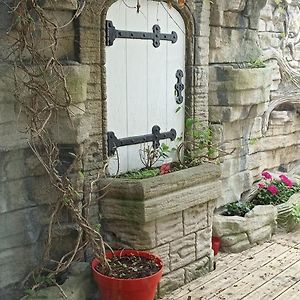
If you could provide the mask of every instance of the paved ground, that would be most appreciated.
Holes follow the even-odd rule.
[[[279,300],[300,300],[300,232],[284,234],[275,235],[271,242],[267,242],[263,244],[238,254],[222,254],[218,255],[217,260],[216,270],[205,276],[194,281],[182,288],[175,291],[163,300],[206,300],[210,299],[223,300],[237,300],[241,299],[250,300],[270,300],[274,299]]]

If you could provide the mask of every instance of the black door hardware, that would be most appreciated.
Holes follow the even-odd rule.
[[[148,142],[153,142],[153,148],[156,149],[160,146],[160,140],[169,139],[172,141],[175,140],[177,134],[175,129],[171,129],[170,131],[166,132],[160,133],[160,128],[157,124],[152,127],[152,134],[147,134],[143,135],[124,138],[118,139],[112,131],[108,132],[107,133],[108,152],[108,156],[112,156],[115,152],[118,147],[121,147],[131,145],[140,144]]]
[[[183,101],[182,91],[184,90],[184,84],[182,82],[183,75],[183,71],[179,69],[176,73],[177,83],[175,85],[176,101],[177,104],[181,104]]]
[[[153,26],[153,32],[143,32],[131,31],[117,30],[114,26],[112,21],[108,20],[106,20],[106,45],[108,46],[112,46],[115,40],[115,39],[119,38],[128,39],[135,39],[152,40],[153,42],[153,46],[157,49],[160,45],[160,41],[162,40],[171,41],[172,43],[176,43],[177,39],[177,34],[173,30],[171,34],[161,33],[161,29],[159,25],[157,25],[157,24]]]

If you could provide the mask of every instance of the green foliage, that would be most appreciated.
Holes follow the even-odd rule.
[[[266,66],[265,62],[260,59],[253,59],[255,60],[251,60],[249,63],[249,67],[252,68],[265,68]]]
[[[169,157],[170,150],[169,146],[163,143],[162,143],[158,149],[153,148],[153,146],[145,143],[142,149],[141,148],[139,153],[140,155],[140,159],[146,169],[152,168],[155,163],[159,161],[160,158],[165,158]]]
[[[217,152],[217,148],[213,144],[213,134],[212,129],[208,127],[202,128],[200,122],[191,118],[187,118],[185,123],[186,135],[189,142],[182,142],[186,144],[184,156],[183,164],[187,166],[197,165],[201,163],[203,159],[214,159]]]
[[[119,176],[119,177],[133,179],[142,179],[147,178],[154,177],[160,174],[160,169],[158,168],[154,168],[152,169],[144,169],[136,171],[128,172]]]
[[[159,152],[160,157],[166,158],[169,157],[170,149],[170,148],[167,144],[163,143],[162,143],[158,150]]]
[[[239,216],[244,217],[246,213],[253,209],[254,205],[253,203],[247,202],[242,202],[238,201],[236,202],[230,203],[225,206],[226,211],[222,214],[228,216]]]
[[[289,187],[281,181],[273,179],[267,184],[265,188],[260,188],[256,197],[253,201],[254,204],[259,205],[277,205],[283,203],[284,203],[289,200],[290,197],[295,193],[300,191],[300,186],[299,184],[295,184],[291,187]],[[276,187],[278,191],[276,194],[272,194],[268,189],[268,186],[274,186]]]
[[[252,138],[254,139],[250,139],[249,142],[250,145],[255,145],[257,143],[258,139],[256,138]]]
[[[294,225],[298,224],[300,221],[300,203],[296,204],[293,204],[292,211],[291,210],[291,215],[292,221]]]

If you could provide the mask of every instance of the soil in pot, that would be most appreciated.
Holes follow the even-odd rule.
[[[111,272],[108,276],[121,279],[134,279],[147,277],[152,275],[158,272],[162,268],[155,260],[151,260],[145,257],[131,255],[129,256],[120,256],[122,257],[115,256],[108,260],[109,264],[111,268]],[[97,271],[102,273],[97,266]]]

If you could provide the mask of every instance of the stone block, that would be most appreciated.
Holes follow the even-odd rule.
[[[39,239],[43,232],[44,226],[48,223],[49,219],[48,207],[29,207],[23,210],[19,210],[9,213],[4,213],[0,215],[0,235],[1,241],[0,251],[10,249],[16,247],[20,247],[23,245],[28,245],[36,243]],[[10,220],[14,220],[13,221],[14,226],[11,226]]]
[[[205,257],[201,259],[185,267],[184,266],[185,274],[185,284],[186,284],[196,279],[197,278],[201,277],[208,273],[210,270],[210,262],[208,257]]]
[[[208,219],[207,221],[208,214],[208,210],[207,203],[199,205],[196,206],[183,211],[183,215],[184,235],[186,235],[191,233],[206,228],[208,225]]]
[[[230,235],[234,233],[237,234],[246,232],[248,228],[247,226],[247,222],[244,217],[234,216],[224,216],[216,214],[214,217],[213,226],[213,235],[221,237]]]
[[[259,22],[258,27],[258,31],[261,32],[265,32],[266,30],[266,24],[264,20],[260,19]]]
[[[215,199],[208,202],[208,210],[207,219],[208,227],[211,228],[212,228],[213,217],[216,206],[217,200]]]
[[[231,66],[218,66],[211,66],[209,69],[209,90],[212,91],[224,90],[227,91],[241,91],[254,89],[267,88],[271,83],[272,67],[258,68],[235,68]],[[243,101],[254,101],[249,99]]]
[[[249,190],[251,188],[253,181],[251,174],[247,169],[246,171],[240,172],[233,175],[228,178],[222,180],[222,186],[224,186],[224,188],[222,191],[222,196],[225,200],[225,204],[226,202],[228,203],[233,202],[240,199],[241,194],[245,191]]]
[[[0,206],[0,213],[7,213],[11,211],[19,210],[46,204],[54,203],[58,197],[58,193],[53,186],[49,184],[49,178],[46,176],[42,176],[38,177],[28,177],[23,179],[19,179],[0,183],[0,195],[1,199]]]
[[[57,299],[57,300],[66,298],[71,300],[94,299],[98,295],[98,291],[96,286],[92,278],[90,263],[76,263],[71,266],[71,273],[65,282],[61,285],[61,289],[63,290],[66,297],[63,296],[61,292],[58,288],[54,286],[46,288],[39,290],[32,295],[27,298],[30,300],[39,300],[46,299],[50,300],[53,299]]]
[[[0,128],[0,141],[1,139],[0,151],[8,151],[23,148],[27,148],[28,146],[29,135],[25,132],[21,132],[20,129],[22,130],[25,128],[21,127],[26,124],[18,124],[14,121],[10,122],[8,122],[1,125]]]
[[[180,212],[172,214],[163,217],[156,220],[157,244],[157,245],[161,245],[178,239],[182,237],[183,237],[184,233],[183,224],[182,214],[183,213]]]
[[[271,21],[273,18],[273,12],[274,8],[271,4],[268,4],[261,10],[260,14],[260,18],[263,20],[267,21]]]
[[[156,227],[154,221],[140,225],[136,223],[128,221],[121,220],[117,222],[111,220],[103,219],[103,226],[106,233],[112,234],[114,238],[113,242],[118,244],[118,241],[122,245],[127,245],[131,248],[141,250],[148,249],[156,247]]]
[[[52,118],[48,124],[48,129],[52,137],[57,143],[66,144],[79,144],[85,142],[90,136],[92,125],[92,121],[90,115],[81,115],[71,116],[72,120],[70,120],[66,111],[62,111],[64,112],[60,112],[56,118]],[[83,111],[77,108],[77,112],[83,113]],[[81,102],[80,105],[85,106]]]
[[[277,215],[277,212],[275,207],[271,205],[257,205],[249,212],[244,216],[247,218],[266,217],[268,217],[268,220],[270,220],[270,222],[275,219],[276,219]]]
[[[232,0],[234,1],[225,2],[224,5],[224,11],[240,12],[244,10],[246,5],[246,0]]]
[[[74,11],[76,10],[78,6],[78,2],[75,0],[57,0],[53,1],[51,0],[47,0],[43,2],[42,6],[44,9],[51,10],[69,10]]]
[[[210,105],[209,107],[209,111],[210,121],[219,123],[221,122],[226,123],[230,123],[238,121],[240,121],[252,118],[263,115],[266,109],[267,105],[265,102],[257,105],[237,106],[214,106]],[[225,130],[224,135],[228,134]]]
[[[257,104],[269,101],[270,93],[270,84],[266,87],[262,87],[250,89],[240,90],[230,89],[225,88],[221,85],[216,87],[209,86],[212,88],[216,88],[216,90],[211,90],[210,88],[209,95],[209,105],[232,106],[244,106],[248,105]],[[269,83],[271,84],[271,80]]]
[[[1,103],[0,107],[0,125],[9,122],[18,120],[17,119],[17,117],[15,113],[15,106],[14,102],[9,102],[11,103]],[[0,95],[2,93],[4,93],[0,91]],[[1,102],[1,99],[0,101]]]
[[[251,244],[258,243],[262,243],[267,240],[270,240],[272,235],[274,231],[274,226],[268,225],[252,231],[248,231],[248,234],[249,240]]]
[[[248,238],[247,233],[238,233],[240,234],[236,234],[225,236],[222,237],[222,246],[226,248],[229,247],[230,247],[240,242],[244,241],[248,241]]]
[[[208,65],[209,61],[209,46],[208,48],[209,42],[209,38],[207,37],[196,37],[195,40],[195,45],[196,49],[195,54],[195,64],[198,65]],[[205,82],[208,84],[208,81]]]
[[[284,148],[299,144],[300,136],[300,131],[298,132],[292,133],[287,135],[283,135],[264,137],[262,138],[250,147],[249,152],[250,154],[258,152],[262,152],[274,150],[285,147]]]
[[[196,238],[196,234],[192,233],[191,235],[185,236],[170,243],[170,249],[171,269],[172,271],[180,268],[194,261],[195,261],[195,256],[196,248],[195,250]]]
[[[247,170],[248,164],[248,155],[242,155],[244,156],[234,157],[225,157],[224,160],[221,165],[222,174],[222,178],[228,178],[236,174],[244,171]]]
[[[262,117],[256,117],[254,120],[251,130],[250,135],[250,139],[249,144],[251,144],[251,140],[253,145],[253,143],[255,144],[257,140],[257,139],[262,137]]]
[[[222,246],[222,242],[221,245],[221,250],[225,252],[236,253],[238,253],[250,248],[251,246],[251,245],[248,239],[247,240],[243,240],[229,247]]]
[[[300,150],[300,145],[291,145],[293,146],[279,148],[268,151],[254,153],[249,156],[249,169],[255,169],[259,168],[259,172],[260,172],[264,169],[271,169],[279,167],[281,165],[288,164],[292,162],[295,162],[299,160],[299,156],[297,156],[297,152],[298,154]]]
[[[152,249],[149,251],[159,256],[162,260],[164,265],[163,270],[163,275],[169,273],[170,271],[170,244],[168,243],[166,244]]]
[[[216,37],[218,41],[218,48],[214,47],[215,42],[214,39],[211,39],[210,59],[210,63],[216,63],[249,61],[260,56],[261,50],[258,46],[257,42],[258,38],[256,30],[247,29],[227,28],[216,27],[216,30],[212,26],[211,35]]]
[[[180,269],[163,276],[160,282],[159,287],[159,296],[162,297],[171,292],[184,285],[185,281],[185,271],[184,269]]]
[[[20,247],[16,247],[9,249],[1,251],[0,252],[1,271],[0,274],[0,289],[9,285],[9,284],[13,284],[19,282],[24,279],[24,278],[32,269],[32,267],[38,265],[40,259],[43,252],[42,245],[37,244],[33,245],[23,245]],[[17,264],[18,268],[12,268],[12,266],[16,266]]]
[[[90,73],[90,66],[86,65],[70,62],[70,65],[65,65],[62,67],[64,73],[66,77],[66,85],[71,97],[72,102],[71,103],[77,107],[79,103],[85,102],[87,98],[87,85],[89,81]],[[62,96],[63,90],[58,86],[57,92],[58,98]]]
[[[213,228],[209,227],[208,228],[201,230],[196,233],[196,259],[200,259],[206,256],[210,256],[209,255],[211,251],[211,243],[212,233],[212,229]]]

